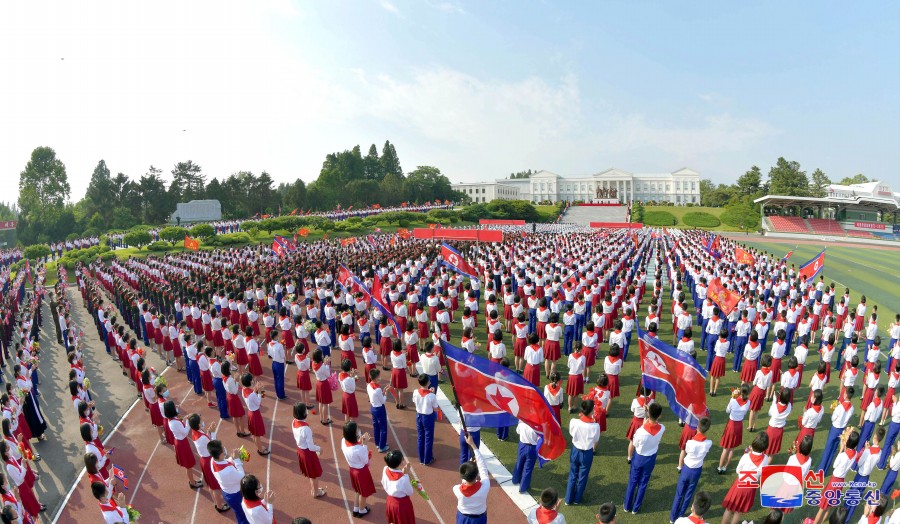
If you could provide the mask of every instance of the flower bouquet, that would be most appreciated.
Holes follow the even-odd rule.
[[[130,522],[135,522],[139,520],[142,514],[131,505],[126,505],[126,509],[128,516]]]
[[[311,333],[315,332],[316,328],[315,324],[312,320],[307,320],[304,324],[304,326],[307,332]]]
[[[250,454],[243,445],[238,449],[239,455],[239,459],[243,462],[248,462],[250,459]]]
[[[29,461],[33,461],[33,454],[31,450],[25,446],[23,442],[18,444],[18,448],[20,453],[25,459]]]
[[[167,387],[167,380],[165,376],[159,375],[161,376],[157,376],[153,383],[155,387],[156,386],[163,386]]]
[[[98,433],[98,437],[103,435],[105,430],[104,426],[100,425],[99,424],[97,429]]]
[[[417,479],[411,479],[411,484],[419,496],[421,496],[425,501],[429,500],[429,496],[425,490],[421,482]]]
[[[22,389],[18,389],[16,393],[20,402],[24,402],[28,394],[26,390]]]
[[[83,383],[85,389],[88,390],[89,390],[91,386],[91,382],[89,378],[84,378]]]

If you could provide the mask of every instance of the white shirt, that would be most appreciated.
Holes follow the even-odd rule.
[[[313,434],[311,428],[305,422],[295,419],[292,423],[292,431],[296,444],[299,449],[309,450],[315,452],[321,451],[321,448],[315,444]]]
[[[383,391],[377,383],[369,383],[367,386],[367,391],[371,406],[374,408],[382,407],[385,403],[385,396]]]
[[[569,432],[572,437],[572,443],[574,447],[580,450],[592,450],[597,444],[600,437],[600,426],[590,418],[590,422],[582,420],[581,418],[571,418],[569,426]]]
[[[778,406],[781,404],[775,401],[770,407],[768,412],[770,417],[768,425],[775,428],[781,428],[785,427],[787,419],[791,412],[792,408],[791,404],[787,404],[783,410],[779,411]]]
[[[240,492],[240,484],[241,480],[245,475],[242,463],[239,459],[228,459],[224,461],[219,461],[213,460],[211,464],[211,469],[223,492],[230,494],[235,494]]]
[[[452,489],[454,494],[457,498],[457,511],[465,515],[481,515],[487,511],[487,499],[490,487],[490,477],[483,458],[478,449],[474,449],[474,454],[481,482],[480,486],[476,492],[468,496],[464,495],[461,490],[461,485],[455,485]]]
[[[701,467],[705,458],[712,446],[712,441],[704,436],[703,440],[696,440],[700,435],[698,434],[695,438],[688,440],[685,445],[685,450],[684,466],[694,469]]]
[[[634,432],[632,440],[636,453],[642,456],[652,456],[657,453],[660,441],[665,431],[665,426],[661,424],[653,425],[648,421]],[[652,430],[656,428],[655,432]]]
[[[429,390],[424,390],[420,388],[413,393],[413,399],[416,407],[416,411],[418,414],[431,415],[438,406],[435,394]]]
[[[517,425],[516,432],[519,436],[519,442],[525,444],[533,445],[537,445],[538,440],[539,436],[537,432],[527,424],[520,421]]]
[[[726,408],[726,412],[729,416],[729,420],[736,421],[742,421],[749,410],[750,406],[749,401],[743,401],[739,402],[738,399],[731,398]]]
[[[409,497],[414,494],[414,490],[411,484],[409,475],[403,474],[398,480],[392,480],[389,475],[389,471],[395,474],[402,473],[399,471],[384,467],[381,484],[387,495],[397,498]]]
[[[355,469],[367,468],[369,461],[369,451],[366,445],[360,444],[351,445],[344,439],[342,439],[342,450],[349,467]]]

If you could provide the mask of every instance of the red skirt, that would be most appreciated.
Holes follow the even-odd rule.
[[[773,372],[772,384],[779,383],[782,373],[782,359],[780,358],[777,359],[773,358],[771,368]]]
[[[392,352],[393,346],[392,339],[389,337],[382,337],[380,343],[380,353],[382,357],[388,356]]]
[[[547,323],[538,321],[536,325],[536,332],[538,336],[538,338],[542,340],[546,338],[546,324]]]
[[[275,327],[266,327],[265,330],[265,339],[267,343],[271,341],[271,334],[274,328]]]
[[[312,391],[312,386],[309,371],[307,370],[298,370],[296,374],[296,382],[297,388],[303,391]]]
[[[633,417],[630,424],[626,434],[626,439],[631,440],[634,434],[644,423],[645,419],[636,417]]]
[[[766,432],[769,438],[769,444],[766,453],[769,457],[776,455],[780,450],[784,432],[784,428],[779,428],[768,426]]]
[[[512,305],[506,304],[504,304],[503,317],[507,320],[512,320],[513,317],[512,312]]]
[[[208,456],[206,457],[201,456],[200,458],[201,468],[203,476],[204,481],[210,489],[215,490],[220,489],[220,486],[212,472],[211,465],[211,457]]]
[[[413,505],[409,496],[399,498],[388,496],[386,500],[386,505],[385,509],[388,522],[392,524],[415,524],[416,520]]]
[[[715,356],[709,373],[710,376],[720,378],[725,375],[725,358],[720,356]]]
[[[682,431],[679,442],[679,448],[684,451],[686,443],[692,439],[697,433],[697,429],[692,427],[686,423]]]
[[[254,376],[262,376],[263,371],[259,357],[258,353],[253,353],[255,354],[248,355],[249,363],[249,373]]]
[[[418,348],[414,345],[408,345],[406,349],[407,351],[407,365],[416,365],[419,361]]]
[[[213,332],[211,326],[211,324],[204,324],[204,336],[207,341],[209,341],[213,340]]]
[[[234,352],[234,346],[232,341],[229,337],[228,339],[224,339],[224,346],[225,352],[226,354],[230,354]]]
[[[249,360],[248,355],[245,348],[236,348],[236,361],[239,366],[246,366],[249,364]]]
[[[523,375],[523,378],[531,383],[536,387],[540,387],[540,377],[541,369],[539,365],[526,364]]]
[[[516,338],[513,346],[513,350],[514,356],[520,358],[524,357],[525,350],[527,346],[527,340],[524,338]]]
[[[183,356],[183,352],[181,346],[181,344],[175,341],[173,341],[172,346],[173,357],[176,358],[180,358]]]
[[[742,368],[740,377],[742,382],[750,383],[754,380],[756,372],[758,368],[756,360],[754,358],[753,360],[745,359]]]
[[[750,396],[749,394],[750,411],[760,411],[763,405],[765,397],[765,391],[756,386],[754,386],[751,391]]]
[[[611,398],[616,398],[620,396],[619,375],[609,374],[607,375],[609,382],[609,386],[610,394]]]
[[[213,345],[216,347],[223,347],[224,345],[224,339],[222,335],[221,331],[215,331],[213,334]]]
[[[862,412],[865,412],[867,408],[874,398],[875,390],[874,388],[866,388],[866,390],[862,397],[861,408],[860,408]]]
[[[282,332],[282,344],[286,350],[292,350],[295,344],[293,335],[291,330],[286,330]]]
[[[551,405],[551,408],[555,415],[557,420],[561,422],[561,405]]]
[[[595,364],[596,360],[597,349],[590,347],[584,347],[583,354],[585,358],[585,367],[589,368]]]
[[[756,498],[757,487],[746,487],[739,485],[739,481],[737,478],[733,483],[722,503],[722,507],[735,513],[746,513],[752,508]]]
[[[162,345],[163,341],[163,338],[162,333],[160,328],[154,328],[154,341],[156,345]]]
[[[743,421],[735,421],[730,419],[727,423],[721,439],[720,440],[720,446],[724,449],[733,449],[739,447],[742,443]]]
[[[359,417],[358,407],[355,394],[351,394],[343,391],[342,396],[342,407],[341,411],[349,418],[354,419]]]
[[[164,420],[161,413],[159,403],[157,402],[152,402],[149,407],[150,416],[152,425],[158,427],[164,425]]]
[[[245,411],[243,403],[240,396],[233,394],[229,393],[226,395],[228,408],[228,413],[230,417],[237,418],[241,417],[245,415]]]
[[[253,411],[249,411],[248,424],[248,428],[251,435],[260,437],[265,436],[265,425],[263,419],[259,410],[255,410]]]
[[[377,365],[378,364],[366,364],[365,367],[365,380],[367,383],[371,381],[371,377],[370,372],[375,369],[376,369]]]
[[[164,426],[164,433],[166,441],[166,443],[170,445],[174,445],[175,444],[175,440],[174,435],[171,431],[167,422]]]
[[[354,468],[350,468],[351,485],[355,492],[364,497],[369,497],[375,493],[375,486],[370,472],[368,466],[358,469]]]
[[[400,390],[406,389],[408,386],[406,371],[404,368],[393,368],[391,374],[391,379],[390,383],[393,388]]]
[[[815,432],[815,428],[808,428],[804,427],[801,427],[796,438],[795,439],[794,444],[799,447],[799,445],[803,438],[808,435],[814,438]]]
[[[599,424],[601,433],[606,431],[607,427],[607,411],[599,407],[595,407],[594,416],[594,420]]]
[[[346,351],[342,350],[340,353],[341,355],[341,363],[344,360],[349,360],[351,364],[351,369],[357,369],[357,364],[356,360],[355,355],[352,351]]]
[[[844,482],[844,478],[840,477],[832,476],[827,483],[823,492],[828,491],[835,491],[839,493],[842,491],[842,487]],[[819,505],[820,509],[828,509],[831,507],[829,503],[827,498],[823,496],[821,500]]]
[[[544,355],[546,360],[555,361],[559,360],[561,356],[560,347],[559,341],[545,340],[544,351]]]
[[[300,471],[305,477],[313,479],[321,477],[323,472],[318,456],[315,452],[305,449],[298,448],[297,452]]]
[[[418,322],[418,337],[421,339],[425,339],[429,337],[428,326],[428,324],[424,322]]]
[[[40,515],[41,506],[30,486],[23,482],[23,484],[19,485],[19,498],[23,507],[28,514],[36,518]]]
[[[207,392],[214,391],[213,379],[212,378],[211,371],[208,370],[204,371],[201,370],[200,373],[201,380],[202,390]]]
[[[163,340],[163,348],[165,352],[170,352],[173,350],[173,346],[172,341],[170,337],[164,337]]]
[[[569,374],[567,382],[566,394],[571,397],[574,396],[581,396],[584,392],[584,378],[582,374],[573,375]]]
[[[186,469],[191,469],[197,464],[190,443],[185,439],[180,440],[176,439],[175,444],[176,461],[178,465]]]
[[[855,318],[854,331],[858,332],[862,330],[865,319],[863,316],[856,316]]]
[[[318,403],[327,404],[331,404],[333,400],[332,393],[329,383],[326,381],[316,381],[316,398]]]

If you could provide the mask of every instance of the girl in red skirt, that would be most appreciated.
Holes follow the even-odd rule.
[[[610,345],[609,354],[604,361],[604,373],[608,376],[610,393],[612,398],[617,398],[620,394],[620,388],[619,375],[621,371],[623,363],[620,357],[620,347],[614,343]]]
[[[341,362],[345,360],[349,360],[351,364],[351,369],[357,369],[356,357],[354,352],[355,342],[354,336],[351,333],[351,326],[345,324],[340,326],[340,333],[338,336],[338,346],[340,350]]]
[[[309,403],[309,392],[312,391],[312,385],[310,377],[310,369],[311,361],[308,355],[307,349],[302,343],[298,342],[293,349],[293,356],[294,362],[297,368],[296,375],[296,385],[300,392],[301,401],[309,408],[315,407]]]
[[[306,404],[298,401],[293,407],[292,431],[297,447],[298,462],[301,473],[310,480],[312,498],[319,498],[327,495],[327,490],[319,487],[319,480],[323,472],[318,456],[321,451],[321,447],[314,443],[313,433],[306,421],[308,412]]]
[[[770,418],[766,432],[768,434],[769,444],[765,454],[770,456],[774,456],[780,451],[786,422],[792,410],[791,397],[791,391],[783,387],[779,394],[777,402],[773,403],[769,410],[769,414]]]
[[[266,434],[264,422],[260,412],[261,401],[264,396],[264,390],[261,384],[253,381],[253,376],[249,373],[245,373],[241,378],[242,387],[241,394],[247,407],[248,413],[248,427],[260,456],[265,456],[270,454],[270,450],[262,445],[262,438]]]
[[[203,341],[198,341],[197,343],[200,354],[197,361],[201,380],[201,385],[206,397],[208,407],[214,407],[218,404],[212,401],[211,394],[214,390],[213,380],[211,370],[211,360],[213,353],[213,348],[209,346],[204,347]]]
[[[653,401],[650,395],[650,391],[646,387],[640,386],[638,391],[638,395],[634,398],[631,404],[631,410],[633,414],[632,420],[626,433],[626,437],[629,441],[628,447],[627,458],[629,464],[631,463],[635,450],[632,440],[635,433],[643,424],[647,415],[647,409]]]
[[[805,409],[809,409],[812,405],[815,391],[822,391],[827,383],[828,379],[827,370],[827,362],[823,361],[820,361],[817,367],[817,373],[813,374],[810,383],[810,393],[806,404]]]
[[[393,326],[389,322],[387,318],[382,318],[379,327],[381,339],[380,340],[380,352],[382,359],[382,369],[386,371],[390,369],[387,365],[392,350],[394,346],[393,339],[395,335]]]
[[[239,375],[243,375],[247,366],[249,365],[249,359],[246,351],[245,342],[245,337],[241,334],[239,325],[233,324],[231,328],[232,330],[232,341],[234,348],[235,356],[235,360],[237,367],[237,371]]]
[[[416,520],[411,497],[415,492],[412,486],[409,473],[410,465],[404,458],[402,452],[398,450],[391,450],[384,457],[386,466],[383,470],[381,483],[387,495],[386,504],[386,513],[387,521],[392,524],[415,524]]]
[[[864,391],[862,397],[860,409],[861,413],[859,427],[861,427],[866,409],[875,397],[875,389],[879,384],[881,369],[881,362],[875,362],[871,370],[867,371],[864,378]]]
[[[350,421],[343,425],[343,438],[341,447],[350,471],[351,485],[356,494],[353,503],[353,517],[360,518],[368,514],[370,510],[366,503],[368,497],[374,495],[375,491],[374,482],[369,467],[371,456],[371,451],[366,444],[370,438],[369,433],[359,435],[357,423]]]
[[[584,378],[583,374],[584,366],[584,357],[581,352],[582,346],[580,341],[575,341],[574,346],[574,351],[568,356],[568,368],[569,372],[567,382],[567,389],[566,393],[568,397],[570,415],[577,411],[573,406],[573,400],[581,397],[584,391]]]
[[[538,338],[536,333],[531,333],[528,337],[529,344],[526,348],[524,354],[525,368],[522,376],[536,387],[540,387],[540,378],[541,364],[544,360],[543,355],[543,349],[538,343]]]
[[[609,380],[607,375],[601,372],[597,378],[596,385],[588,394],[584,396],[584,399],[594,401],[594,412],[593,417],[600,427],[601,433],[606,431],[606,425],[607,414],[611,400],[609,388]]]
[[[33,519],[37,519],[42,511],[46,511],[46,506],[40,503],[34,494],[33,489],[26,481],[26,468],[18,461],[10,455],[10,449],[7,443],[4,441],[0,443],[0,459],[6,464],[6,473],[11,485],[18,489],[19,499],[24,509]]]
[[[254,336],[251,328],[247,327],[245,330],[244,344],[246,349],[246,355],[248,359],[248,372],[255,377],[262,376],[263,372],[259,356],[259,346]]]
[[[583,353],[585,357],[585,380],[589,380],[591,368],[595,363],[600,340],[599,341],[599,336],[595,331],[594,321],[588,320],[585,326],[585,330],[582,336],[581,340],[583,348]]]
[[[732,398],[726,408],[726,413],[729,417],[720,444],[722,451],[717,471],[720,475],[724,474],[731,459],[735,448],[740,447],[742,443],[743,421],[749,410],[750,406],[749,400],[750,388],[748,384],[742,384],[739,390],[734,392]]]
[[[728,332],[727,328],[723,328],[720,332],[719,337],[714,344],[713,351],[715,355],[709,372],[710,380],[710,396],[715,397],[718,389],[721,378],[725,373],[725,357],[729,349]]]
[[[145,370],[142,375],[143,393],[144,400],[148,407],[151,423],[156,429],[161,442],[165,444],[165,439],[163,427],[165,422],[161,412],[155,387],[150,382],[150,374],[149,370]]]
[[[320,417],[320,423],[323,425],[328,425],[332,423],[330,416],[330,406],[333,400],[329,379],[331,375],[331,361],[330,357],[324,357],[321,349],[315,349],[312,355],[312,362],[311,367],[315,375],[316,381],[316,396]]]
[[[733,483],[721,505],[725,509],[722,524],[740,524],[742,515],[750,511],[754,504],[759,484],[761,468],[769,463],[769,457],[764,453],[769,443],[765,433],[760,433],[754,440],[749,451],[743,455],[737,466],[738,477]],[[754,480],[749,482],[745,472],[754,472]]]
[[[167,420],[167,423],[175,439],[175,452],[177,464],[185,470],[189,482],[189,486],[193,489],[199,489],[203,485],[202,480],[195,478],[193,469],[196,464],[196,460],[190,444],[187,439],[189,435],[189,427],[178,416],[178,410],[173,400],[167,400],[163,407],[163,412]]]
[[[372,338],[368,336],[362,339],[362,349],[363,361],[365,366],[364,370],[365,378],[367,382],[371,380],[371,371],[377,368],[378,356],[372,347]]]
[[[559,384],[560,376],[558,372],[554,372],[549,375],[550,384],[547,384],[544,389],[544,395],[548,402],[558,421],[561,421],[561,405],[563,404],[564,396],[564,392]]]
[[[563,332],[563,327],[558,324],[558,315],[554,312],[550,317],[550,321],[544,329],[546,338],[544,344],[545,369],[547,376],[555,370],[555,366],[561,355],[560,346],[560,342]]]
[[[755,424],[759,411],[763,408],[763,403],[766,398],[766,393],[774,378],[774,373],[771,367],[772,359],[771,355],[764,355],[762,358],[762,368],[756,371],[752,384],[752,387],[749,398],[750,403],[749,430],[751,432],[755,431]]]
[[[247,430],[246,415],[238,382],[233,376],[232,371],[232,365],[230,361],[226,361],[222,363],[222,371],[229,416],[233,422],[238,437],[242,437],[251,436]]]
[[[547,302],[545,298],[541,298],[536,313],[537,322],[536,325],[536,332],[542,345],[546,337],[546,326],[550,319],[551,312],[547,307]]]
[[[402,348],[400,341],[396,339],[390,357],[392,365],[391,382],[391,386],[394,391],[395,400],[397,409],[405,409],[406,405],[402,403],[405,390],[408,386],[406,371],[406,356]]]
[[[356,382],[358,378],[357,371],[352,368],[350,360],[344,359],[341,364],[341,371],[338,375],[338,378],[342,392],[342,412],[348,421],[359,417],[359,413],[357,401],[355,396],[356,386]]]
[[[207,447],[210,442],[216,439],[216,434],[218,430],[218,422],[208,434],[206,431],[206,426],[199,414],[193,413],[187,417],[187,422],[191,429],[190,436],[197,454],[200,458],[201,471],[203,480],[211,492],[215,508],[219,513],[223,513],[231,509],[224,502],[222,497],[221,488],[212,470],[212,457]]]
[[[815,431],[823,416],[824,412],[821,404],[823,395],[821,390],[817,390],[813,392],[813,402],[811,407],[806,410],[800,420],[798,421],[800,429],[794,443],[794,447],[798,447],[806,436],[810,437],[810,441],[814,440]]]
[[[513,352],[515,359],[515,370],[520,373],[524,370],[525,364],[524,360],[525,350],[528,344],[527,338],[528,334],[527,318],[524,313],[520,313],[513,326],[514,336]]]
[[[159,385],[155,388],[157,396],[157,402],[161,414],[163,414],[164,424],[164,434],[165,440],[164,444],[173,445],[175,444],[175,439],[168,424],[168,420],[165,416],[164,411],[164,406],[169,394],[166,386],[163,385]]]

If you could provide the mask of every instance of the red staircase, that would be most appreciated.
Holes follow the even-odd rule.
[[[845,236],[847,233],[837,221],[829,219],[808,218],[807,221],[813,233],[830,235]]]
[[[811,232],[808,225],[802,218],[786,216],[769,216],[768,218],[773,229],[778,232],[797,233],[809,233]]]

